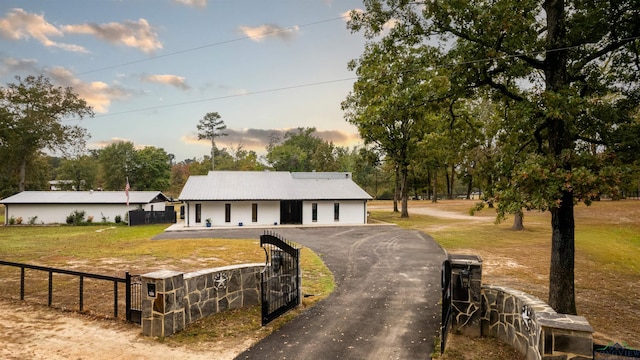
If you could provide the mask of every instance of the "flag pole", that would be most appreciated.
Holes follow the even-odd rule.
[[[126,178],[125,192],[126,196],[127,212],[127,222],[130,227],[130,219],[129,215],[130,209],[130,205],[129,198],[130,200],[129,194],[130,186],[128,178],[128,175]]]

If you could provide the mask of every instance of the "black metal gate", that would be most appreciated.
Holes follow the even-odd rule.
[[[445,260],[442,265],[442,270],[441,274],[442,282],[442,304],[441,341],[441,353],[444,353],[451,320],[452,304],[452,300],[451,277],[452,277],[451,264],[449,260]]]
[[[260,237],[260,245],[265,250],[266,256],[266,264],[261,276],[262,325],[265,325],[301,303],[301,290],[300,249],[296,247],[292,244],[280,238],[274,233],[266,233]]]
[[[142,284],[140,275],[129,275],[127,272],[127,280],[126,284],[129,290],[127,294],[126,303],[126,317],[128,321],[137,323],[141,325],[142,311],[142,293],[141,295]]]
[[[131,226],[153,224],[159,224],[176,223],[177,218],[176,213],[173,206],[167,206],[164,211],[146,211],[141,209],[131,210],[128,213],[128,219],[130,227]]]

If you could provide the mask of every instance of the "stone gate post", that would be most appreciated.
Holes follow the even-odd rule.
[[[449,254],[452,275],[451,279],[452,299],[451,331],[457,334],[473,337],[477,337],[481,336],[482,303],[482,261],[481,256],[473,255]]]

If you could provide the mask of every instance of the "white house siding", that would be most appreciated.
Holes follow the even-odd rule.
[[[364,224],[366,221],[366,201],[360,200],[344,200],[326,201],[305,201],[303,204],[303,225],[331,225],[341,225]],[[317,203],[317,221],[313,221],[312,216],[312,203]],[[334,220],[334,208],[335,204],[339,204],[339,220]]]
[[[280,222],[280,208],[279,201],[189,201],[187,210],[188,226],[206,226],[206,219],[211,217],[212,226],[220,227],[229,226],[238,226],[240,222],[247,226],[254,225],[272,225]],[[231,222],[225,222],[225,204],[231,204]],[[252,204],[257,204],[258,209],[257,211],[258,217],[257,222],[252,222]],[[196,204],[201,204],[201,222],[196,224]]]
[[[165,211],[167,205],[163,202],[156,202],[154,203],[145,204],[141,207],[146,211]],[[130,205],[130,210],[133,210],[140,206],[138,205],[132,205],[131,207]]]
[[[62,224],[66,223],[66,217],[77,210],[81,211],[85,211],[85,221],[93,215],[93,222],[102,222],[102,217],[105,216],[108,222],[114,222],[115,216],[120,215],[123,221],[129,208],[124,204],[7,204],[6,207],[6,219],[22,217],[22,224],[28,224],[30,219],[36,216],[35,224],[53,224],[58,223]],[[130,210],[137,208],[131,205]],[[154,211],[158,204],[154,204]],[[160,204],[164,208],[163,203]]]
[[[206,226],[206,219],[210,218],[214,227],[237,226],[241,223],[245,226],[268,226],[280,223],[280,201],[189,201],[186,215],[189,227]],[[303,225],[349,225],[366,223],[366,200],[344,200],[324,201],[303,201]],[[258,222],[252,222],[252,207],[253,203],[258,204]],[[312,203],[318,203],[318,221],[312,221]],[[231,222],[225,222],[225,204],[231,204]],[[201,204],[201,222],[196,224],[196,204]],[[339,220],[334,220],[334,206],[337,202],[340,207]]]

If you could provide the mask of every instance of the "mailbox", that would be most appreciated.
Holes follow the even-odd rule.
[[[147,283],[147,291],[148,297],[155,298],[156,296],[156,284],[154,283]]]

